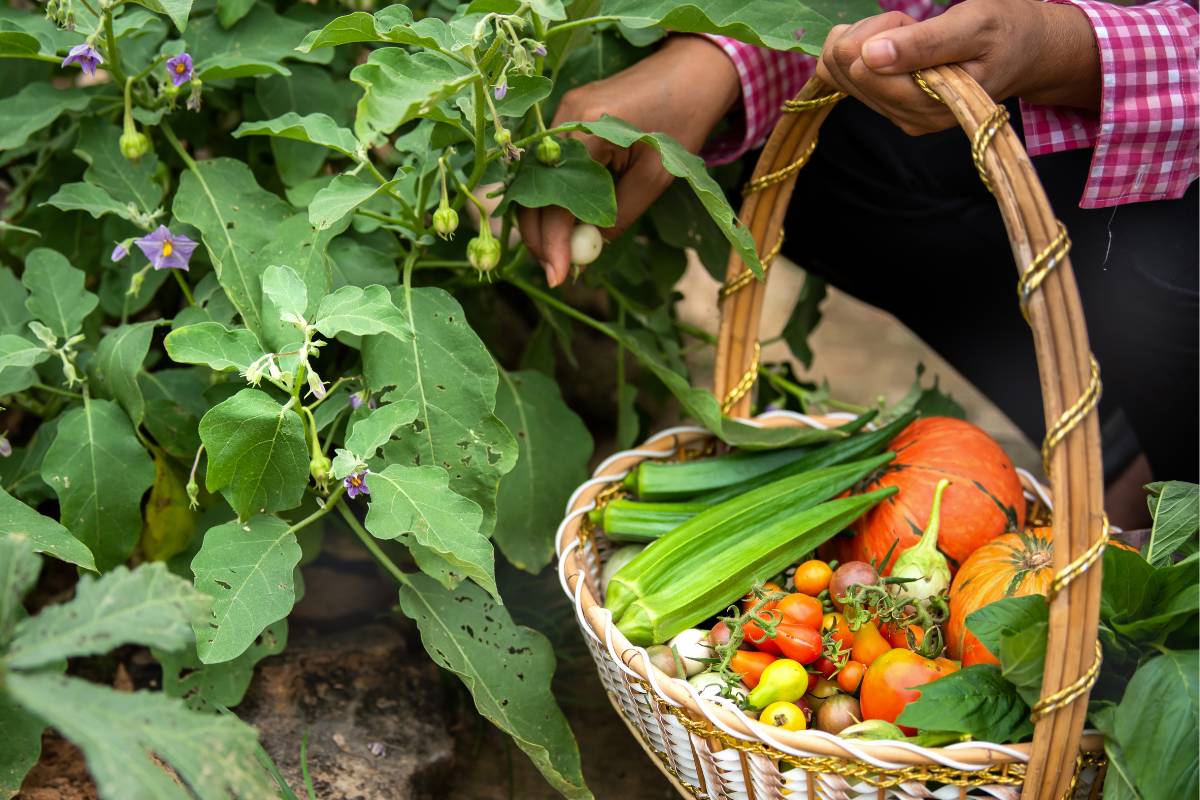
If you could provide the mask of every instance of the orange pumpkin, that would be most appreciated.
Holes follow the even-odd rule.
[[[964,667],[976,664],[1000,664],[997,658],[966,628],[966,619],[970,614],[994,601],[1010,597],[1047,593],[1054,574],[1051,528],[1045,527],[1001,536],[976,550],[961,566],[950,588],[950,618],[946,629],[948,654],[953,658],[962,660]]]
[[[943,496],[938,547],[947,557],[960,564],[980,546],[1007,531],[1022,530],[1026,508],[1022,488],[1011,460],[999,445],[981,429],[966,421],[950,418],[934,417],[919,419],[904,429],[888,446],[898,456],[866,486],[865,492],[894,485],[900,492],[878,504],[855,523],[855,535],[842,550],[843,560],[859,560],[881,564],[894,542],[898,542],[889,561],[880,572],[888,574],[897,556],[917,543],[927,525],[937,483],[944,478],[952,481]]]

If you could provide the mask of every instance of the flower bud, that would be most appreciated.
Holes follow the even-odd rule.
[[[433,227],[436,233],[444,239],[451,239],[458,227],[459,223],[459,215],[455,210],[447,205],[441,205],[434,211],[432,219]]]
[[[468,261],[480,272],[489,272],[497,266],[500,258],[500,246],[498,241],[490,235],[482,235],[473,239],[468,243],[467,250]],[[487,219],[482,223],[487,225]]]
[[[561,146],[557,140],[551,136],[542,138],[537,147],[536,154],[538,160],[542,163],[549,166],[553,166],[557,164],[561,157]]]
[[[189,502],[189,507],[194,511],[199,505],[199,488],[193,473],[185,487]]]
[[[511,132],[507,129],[499,125],[495,130],[493,138],[495,143],[502,148],[506,148],[511,144],[512,138]]]
[[[122,134],[119,140],[120,151],[126,159],[135,162],[151,151],[151,144],[149,138],[144,134],[133,129]]]
[[[330,477],[331,463],[330,459],[322,454],[312,458],[310,462],[310,473],[315,482],[319,485],[324,486]]]

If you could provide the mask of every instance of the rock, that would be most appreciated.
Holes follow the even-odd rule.
[[[415,632],[402,631],[397,625],[372,624],[336,634],[293,638],[285,652],[262,662],[245,701],[236,710],[242,719],[259,728],[263,744],[297,795],[304,796],[299,757],[301,739],[308,733],[308,764],[317,797],[335,800],[433,800],[440,798],[454,765],[454,740],[445,721],[453,718],[453,703],[437,670],[417,644],[410,648],[405,638],[416,640]]]

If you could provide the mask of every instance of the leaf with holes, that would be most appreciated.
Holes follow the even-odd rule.
[[[163,692],[169,696],[181,698],[189,708],[199,711],[216,712],[237,706],[242,700],[254,675],[255,665],[264,658],[282,652],[287,644],[288,629],[286,620],[281,620],[268,626],[241,655],[231,660],[216,664],[205,664],[199,659],[194,643],[189,647],[175,652],[154,650],[153,654],[163,667]]]
[[[9,538],[24,538],[30,542],[34,551],[46,554],[88,570],[96,570],[96,565],[93,556],[86,546],[59,523],[45,516],[13,497],[0,485],[0,541]]]
[[[364,336],[387,333],[400,340],[410,340],[412,336],[407,320],[394,303],[390,291],[382,285],[372,285],[364,288],[345,286],[321,300],[314,325],[322,335],[329,337],[342,333]]]

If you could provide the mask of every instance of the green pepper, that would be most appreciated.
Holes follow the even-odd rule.
[[[800,663],[791,659],[777,659],[764,669],[757,685],[747,698],[752,707],[761,709],[776,702],[794,702],[803,696],[808,687],[808,674]]]

